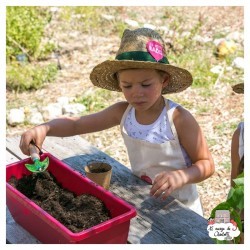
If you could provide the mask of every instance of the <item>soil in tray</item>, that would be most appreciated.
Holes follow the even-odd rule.
[[[103,173],[107,172],[107,169],[103,168],[99,168],[97,169],[91,169],[91,171],[89,172],[94,173]]]
[[[8,183],[14,187],[26,196],[59,221],[66,227],[74,233],[79,232],[99,224],[111,218],[108,210],[100,199],[88,194],[85,194],[77,196],[73,193],[61,187],[52,174],[47,171],[40,173],[34,173],[28,176],[25,176],[18,180],[12,176]]]

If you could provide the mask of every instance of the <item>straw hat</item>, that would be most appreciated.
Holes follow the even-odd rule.
[[[245,93],[244,92],[244,83],[240,83],[238,84],[237,84],[233,86],[232,87],[233,91],[239,94]]]
[[[97,65],[92,71],[90,75],[90,79],[95,86],[114,91],[121,91],[117,78],[116,73],[121,70],[126,69],[138,69],[142,68],[155,69],[167,72],[170,76],[168,85],[162,90],[162,94],[181,92],[192,84],[192,75],[186,70],[169,64],[166,54],[165,43],[159,34],[155,31],[148,28],[138,28],[140,29],[132,30],[126,29],[123,34],[121,41],[120,47],[116,55],[115,60],[107,60]]]

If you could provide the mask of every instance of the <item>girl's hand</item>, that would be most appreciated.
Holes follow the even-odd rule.
[[[29,145],[31,142],[32,141],[40,148],[42,148],[43,140],[44,142],[47,133],[45,125],[41,125],[36,127],[35,127],[27,131],[22,134],[19,146],[21,150],[24,154],[29,156],[30,154],[29,149]]]
[[[161,199],[164,200],[175,190],[183,186],[185,182],[183,179],[183,177],[180,171],[176,170],[178,171],[166,171],[162,172],[156,176],[153,182],[152,189],[151,187],[150,195],[155,197],[157,198],[161,196]]]

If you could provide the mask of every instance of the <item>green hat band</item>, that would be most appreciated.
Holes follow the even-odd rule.
[[[156,62],[165,64],[169,64],[169,62],[167,58],[165,57],[158,61],[153,58],[148,52],[138,51],[132,51],[130,52],[125,52],[121,54],[117,55],[115,59],[120,60],[128,60],[137,61],[152,62]]]

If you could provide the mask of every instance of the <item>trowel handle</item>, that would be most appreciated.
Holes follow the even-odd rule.
[[[39,150],[37,148],[34,144],[30,143],[29,146],[30,158],[31,156],[32,161],[35,161],[36,159],[40,160]]]

